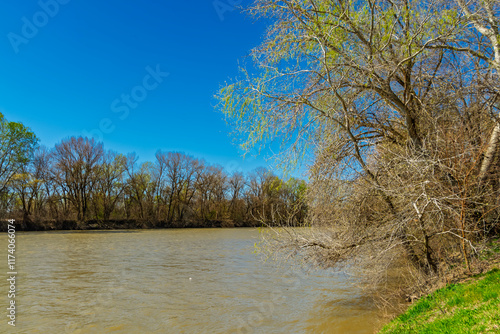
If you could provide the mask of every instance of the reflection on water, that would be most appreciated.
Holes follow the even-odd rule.
[[[48,232],[18,233],[16,249],[18,275],[16,301],[18,306],[16,333],[372,333],[377,323],[377,312],[373,305],[350,285],[346,276],[324,272],[305,273],[301,271],[278,267],[270,263],[264,263],[253,253],[254,243],[258,241],[258,232],[253,229],[184,229],[178,230],[112,231],[104,232]],[[5,318],[0,324],[0,333],[10,329]],[[0,249],[6,250],[7,236],[0,238]],[[6,280],[0,280],[0,291],[8,292]],[[0,272],[7,273],[6,260],[0,263]],[[2,293],[1,305],[7,305],[6,293]]]

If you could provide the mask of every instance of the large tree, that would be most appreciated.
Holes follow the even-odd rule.
[[[278,239],[279,249],[303,250],[316,260],[328,265],[346,261],[354,255],[368,259],[373,252],[383,265],[394,263],[401,253],[420,273],[437,274],[454,252],[461,252],[466,262],[486,231],[479,228],[485,217],[496,211],[498,189],[475,188],[498,156],[495,118],[489,114],[496,100],[495,77],[487,74],[495,71],[494,59],[497,37],[493,37],[499,12],[489,2],[478,1],[478,6],[460,1],[380,0],[341,1],[309,0],[257,0],[250,9],[253,14],[270,18],[272,23],[262,44],[252,51],[253,67],[243,70],[239,80],[222,88],[219,95],[222,110],[246,149],[281,143],[281,160],[293,163],[304,156],[311,158],[309,196],[312,222],[335,227],[329,231],[306,236],[285,232],[286,240]],[[488,32],[484,34],[492,44],[488,46],[477,32],[482,24]]]
[[[86,221],[91,200],[90,196],[98,183],[99,165],[104,153],[102,143],[99,143],[92,139],[80,137],[72,137],[62,141],[55,146],[54,153],[54,165],[58,172],[56,175],[58,176],[57,182],[66,190],[67,198],[73,205],[77,213],[77,217],[78,221]]]

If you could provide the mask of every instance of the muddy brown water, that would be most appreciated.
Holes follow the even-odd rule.
[[[186,229],[164,230],[46,232],[18,232],[16,239],[16,328],[7,325],[8,284],[6,279],[0,280],[1,314],[0,333],[272,333],[372,333],[379,327],[381,318],[377,309],[351,282],[353,278],[346,274],[320,270],[305,272],[297,266],[292,269],[262,260],[254,251],[254,244],[259,241],[258,229],[241,228],[237,229]],[[5,253],[0,259],[0,274],[7,278],[7,234],[0,235],[0,250]]]

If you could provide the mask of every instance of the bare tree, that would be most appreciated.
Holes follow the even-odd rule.
[[[94,204],[94,208],[96,219],[101,219],[105,221],[109,220],[121,196],[124,189],[124,174],[126,167],[126,160],[125,156],[116,153],[112,151],[108,151],[103,154],[102,159],[97,169],[96,176],[97,180],[96,185],[94,188],[92,199]]]
[[[233,221],[237,220],[241,221],[245,219],[243,218],[244,212],[242,212],[242,198],[244,190],[245,184],[245,179],[243,173],[239,172],[235,172],[228,178],[228,188],[230,201],[230,205],[229,210],[230,212],[230,216]]]
[[[97,171],[99,162],[103,155],[103,148],[101,143],[96,143],[94,139],[90,139],[81,137],[72,137],[63,141],[55,146],[54,154],[55,166],[60,172],[59,177],[57,181],[67,187],[67,196],[75,208],[78,221],[86,221],[90,202],[90,195],[97,182]]]
[[[43,184],[47,182],[49,165],[49,154],[47,149],[43,146],[36,149],[32,160],[22,166],[16,175],[14,175],[10,182],[11,186],[15,191],[22,204],[23,220],[32,220],[32,215],[35,215],[35,221],[39,216],[45,203],[46,197],[43,188]]]
[[[227,185],[226,181],[228,177],[220,166],[208,166],[206,164],[199,174],[199,177],[196,184],[197,192],[197,210],[199,219],[203,221],[216,220],[224,218],[226,212],[225,203]]]
[[[126,190],[130,201],[128,210],[130,210],[133,203],[137,206],[137,217],[142,220],[151,219],[154,215],[155,210],[154,207],[155,204],[154,199],[156,192],[157,185],[154,175],[154,165],[150,162],[145,162],[139,165],[137,169],[137,158],[134,153],[127,156],[126,170],[128,177]]]

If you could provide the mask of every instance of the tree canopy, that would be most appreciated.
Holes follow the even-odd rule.
[[[4,116],[0,113],[0,193],[6,192],[6,186],[17,172],[27,163],[31,160],[34,151],[38,143],[38,139],[32,131],[21,123],[7,121]]]
[[[354,258],[370,260],[381,271],[406,259],[419,274],[442,277],[458,253],[468,269],[487,239],[499,233],[499,145],[500,125],[498,115],[499,1],[383,0],[256,0],[248,10],[252,15],[268,18],[272,21],[263,42],[251,51],[252,65],[241,70],[241,78],[219,90],[220,108],[246,150],[279,142],[281,147],[276,159],[294,164],[305,156],[310,157],[308,164],[309,182],[307,195],[309,207],[308,223],[322,228],[314,232],[292,232],[270,239],[271,250],[283,249],[306,254],[312,261],[325,266],[344,264]]]

